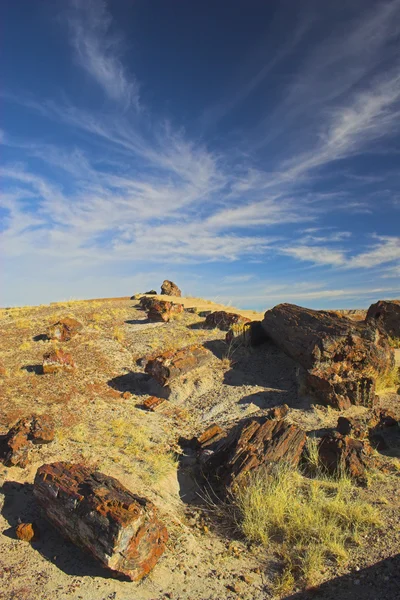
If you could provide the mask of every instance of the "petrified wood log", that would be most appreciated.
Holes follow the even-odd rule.
[[[171,281],[165,279],[161,287],[161,295],[167,295],[172,296],[181,297],[182,294],[181,291],[176,284]]]
[[[167,322],[171,320],[174,316],[183,312],[184,308],[182,304],[172,303],[172,302],[154,299],[153,298],[151,303],[147,303],[147,315],[149,320],[155,322]]]
[[[234,427],[226,438],[221,440],[213,453],[206,462],[206,470],[210,477],[215,477],[224,483],[228,489],[235,485],[243,485],[247,473],[261,467],[269,467],[272,463],[283,462],[295,466],[299,463],[306,440],[306,433],[296,425],[290,424],[284,420],[267,419],[269,418],[247,420]]]
[[[75,364],[72,358],[71,354],[65,352],[61,349],[56,349],[44,355],[43,360],[43,373],[47,374],[52,373],[56,373],[61,371],[72,372],[75,368]]]
[[[0,460],[7,466],[17,466],[24,467],[28,464],[29,452],[33,447],[33,443],[39,445],[51,442],[54,438],[55,433],[53,419],[48,415],[33,415],[19,420],[0,441]]]
[[[234,325],[238,324],[242,324],[250,322],[250,319],[238,314],[225,312],[226,311],[216,311],[211,313],[206,317],[204,325],[208,328],[219,328],[220,330],[227,331]]]
[[[337,432],[333,432],[321,438],[318,449],[320,462],[323,467],[332,475],[343,472],[347,472],[351,478],[360,481],[364,481],[366,473],[366,469],[370,463],[369,456],[371,451],[369,445],[360,440],[354,439],[348,436],[344,436]]]
[[[289,304],[280,304],[264,314],[263,327],[270,338],[287,354],[307,370],[306,383],[308,390],[323,404],[328,404],[340,409],[346,409],[352,404],[372,406],[375,396],[375,379],[378,374],[385,373],[394,367],[394,354],[388,343],[386,336],[380,333],[377,328],[323,311],[316,311]]]
[[[392,338],[396,339],[400,339],[400,300],[393,300],[391,301],[380,301],[370,306],[366,318],[366,322],[375,324],[378,328]]]
[[[41,466],[38,470],[34,482],[34,495],[45,511],[47,517],[63,535],[82,548],[88,551],[106,567],[114,571],[125,575],[134,581],[139,580],[151,571],[164,551],[168,536],[166,528],[158,518],[156,507],[149,501],[130,492],[116,479],[99,472],[94,472],[82,465],[60,462]]]
[[[227,344],[250,346],[258,346],[268,341],[268,337],[264,329],[263,329],[261,321],[250,321],[248,322],[240,322],[231,326],[226,335],[225,340]]]
[[[145,372],[152,376],[159,383],[164,386],[173,380],[189,372],[206,364],[211,358],[211,353],[202,346],[190,346],[177,351],[168,351],[148,361],[145,368]]]
[[[53,340],[57,340],[61,342],[69,341],[73,336],[81,330],[83,326],[80,322],[75,319],[68,317],[66,317],[55,323],[49,327],[47,337]]]

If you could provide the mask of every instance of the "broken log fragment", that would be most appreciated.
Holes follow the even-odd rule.
[[[171,381],[191,371],[204,365],[209,362],[212,356],[210,352],[202,346],[190,346],[177,351],[168,351],[148,361],[145,368],[145,372],[151,376],[159,383],[163,386],[167,385]]]
[[[250,319],[241,315],[234,313],[229,313],[225,311],[216,311],[207,315],[204,324],[205,328],[217,328],[223,331],[227,331],[234,325],[248,323],[250,322]]]
[[[395,340],[400,340],[400,300],[393,300],[389,301],[379,301],[376,303],[371,305],[367,312],[366,321],[368,323],[374,324],[376,326],[383,332],[391,338]]]
[[[171,296],[180,297],[182,296],[181,290],[178,287],[174,282],[165,279],[161,287],[161,295],[167,295]]]
[[[363,441],[354,439],[348,436],[344,436],[337,432],[331,432],[321,438],[318,447],[319,460],[321,465],[330,475],[340,475],[346,473],[353,479],[357,480],[361,483],[365,483],[366,471],[370,463],[369,455],[371,451],[369,445]]]
[[[55,432],[53,419],[48,415],[34,415],[20,419],[8,432],[0,441],[0,460],[7,466],[14,466],[25,467],[28,463],[30,450],[33,449],[33,445],[37,445],[46,444],[54,440]]]
[[[157,412],[158,410],[162,409],[164,404],[166,404],[166,400],[165,399],[154,396],[149,396],[143,403],[143,408],[144,408],[149,411],[153,412]]]
[[[394,354],[385,335],[381,334],[377,328],[364,323],[353,321],[326,311],[316,311],[289,304],[281,304],[266,312],[262,323],[267,335],[287,354],[307,370],[306,377],[307,390],[322,404],[327,404],[339,409],[346,409],[352,404],[363,405],[369,407],[373,405],[375,397],[375,380],[378,375],[388,373],[394,366]]]
[[[116,479],[99,472],[92,471],[83,465],[59,462],[41,466],[37,472],[34,483],[34,496],[44,509],[47,517],[62,535],[97,558],[105,567],[128,577],[133,581],[138,581],[150,572],[164,551],[168,536],[166,528],[159,519],[156,507],[148,500],[134,494],[127,489]]]
[[[288,464],[292,466],[297,466],[301,457],[306,440],[306,433],[297,426],[282,419],[278,420],[265,417],[261,419],[246,420],[233,428],[226,438],[222,439],[215,449],[214,453],[206,460],[205,467],[208,476],[215,478],[224,484],[228,490],[237,485],[243,485],[248,473],[261,467],[268,468],[272,465],[279,462]]]
[[[75,319],[68,317],[66,317],[55,323],[49,327],[47,335],[48,339],[55,340],[62,342],[68,341],[76,334],[81,331],[83,326],[80,322]]]
[[[75,364],[72,358],[71,354],[65,352],[61,349],[57,349],[48,353],[43,356],[43,373],[46,374],[56,373],[61,371],[72,372],[75,368]]]
[[[149,321],[158,322],[168,322],[175,316],[183,312],[184,308],[182,304],[173,303],[168,301],[153,299],[147,299],[152,301],[146,303],[147,316]]]

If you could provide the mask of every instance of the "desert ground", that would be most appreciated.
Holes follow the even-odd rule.
[[[262,416],[272,407],[287,404],[290,409],[287,419],[309,432],[336,426],[339,411],[315,404],[312,399],[299,393],[298,365],[270,342],[254,348],[242,347],[232,348],[225,343],[225,332],[215,329],[203,329],[201,311],[226,310],[240,313],[252,319],[262,319],[262,313],[242,311],[193,298],[179,298],[187,310],[169,323],[151,323],[137,306],[137,300],[122,298],[56,303],[34,307],[10,308],[0,310],[0,399],[0,434],[5,434],[18,419],[32,413],[52,415],[57,428],[54,442],[33,449],[26,468],[0,466],[0,597],[6,600],[162,600],[194,600],[287,598],[301,600],[311,597],[376,600],[394,600],[400,596],[400,451],[394,446],[379,457],[385,467],[369,473],[368,484],[353,491],[379,512],[379,522],[349,547],[348,556],[338,563],[328,560],[308,589],[295,583],[291,591],[278,590],[276,580],[282,568],[278,541],[264,547],[246,538],[230,516],[230,509],[198,480],[193,457],[182,450],[180,439],[191,439],[215,423],[226,429],[248,416]],[[137,583],[113,576],[86,553],[64,539],[47,521],[32,495],[32,485],[38,466],[57,461],[82,462],[118,479],[126,488],[153,501],[170,534],[166,550],[148,577]],[[162,411],[144,411],[142,402],[148,397],[166,394],[144,371],[144,358],[193,344],[202,344],[213,354],[210,364],[184,377],[169,393]],[[63,345],[73,357],[77,367],[73,373],[42,374],[42,358],[55,344],[44,336],[49,325],[68,315],[84,324],[81,332]],[[41,536],[30,544],[16,538],[15,527],[20,522],[35,522]],[[399,411],[400,398],[397,387],[379,390],[381,406]],[[353,406],[344,414],[352,414],[362,409]]]

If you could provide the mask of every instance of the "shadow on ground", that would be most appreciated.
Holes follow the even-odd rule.
[[[37,375],[42,375],[44,374],[43,370],[43,366],[41,364],[37,364],[35,365],[28,365],[21,367],[21,370],[24,370],[30,373],[34,373]]]
[[[101,566],[96,560],[60,535],[56,529],[52,527],[42,515],[41,510],[38,506],[33,495],[33,486],[12,481],[6,481],[0,489],[5,496],[4,505],[1,512],[10,527],[2,533],[9,538],[16,539],[15,528],[19,522],[34,522],[38,529],[40,537],[37,541],[32,542],[31,546],[36,550],[48,561],[68,575],[110,578],[115,578],[114,574]],[[21,541],[21,553],[26,542]]]
[[[38,334],[32,338],[34,342],[46,341],[50,341],[47,335],[45,334]]]
[[[150,383],[151,378],[148,374],[139,372],[130,372],[123,375],[117,376],[111,379],[107,383],[108,386],[120,392],[125,392],[127,391],[135,395],[141,396],[144,395],[149,395]]]
[[[400,554],[383,560],[369,567],[335,578],[308,591],[296,593],[286,597],[285,600],[309,600],[313,599],[336,600],[397,600],[400,596]]]

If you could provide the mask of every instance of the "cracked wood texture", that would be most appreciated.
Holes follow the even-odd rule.
[[[266,312],[262,323],[267,335],[287,354],[307,370],[306,379],[307,390],[321,403],[331,405],[339,409],[347,409],[351,404],[372,406],[375,398],[375,380],[377,375],[387,372],[394,367],[394,353],[389,344],[386,336],[375,327],[364,323],[354,321],[327,311],[317,311],[290,304],[281,304]]]
[[[94,472],[83,465],[60,462],[41,466],[37,472],[34,484],[34,495],[45,511],[47,517],[62,534],[84,550],[88,551],[106,567],[135,581],[140,580],[151,571],[164,551],[168,536],[166,528],[158,518],[157,509],[151,502],[130,492],[116,479],[99,472]]]
[[[148,361],[144,370],[163,386],[167,385],[171,381],[191,371],[204,365],[210,361],[212,354],[202,346],[191,346],[177,351],[168,351]]]

